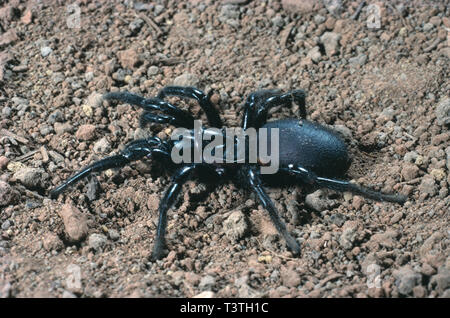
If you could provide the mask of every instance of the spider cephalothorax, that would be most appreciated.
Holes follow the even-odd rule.
[[[218,113],[208,95],[193,87],[183,87],[172,86],[163,88],[155,98],[146,99],[127,92],[117,92],[105,94],[104,99],[121,101],[141,107],[144,111],[141,116],[141,126],[151,123],[170,124],[185,129],[184,139],[170,138],[170,140],[162,140],[156,136],[130,142],[120,154],[108,157],[93,163],[71,177],[50,192],[50,197],[55,198],[69,186],[94,172],[123,167],[133,161],[146,157],[163,162],[167,166],[175,168],[171,184],[160,201],[159,210],[159,221],[152,256],[153,260],[164,257],[165,234],[167,223],[167,212],[177,198],[184,183],[194,175],[216,183],[230,177],[239,176],[234,180],[240,180],[246,187],[254,192],[263,206],[269,213],[271,219],[278,231],[285,239],[290,250],[297,256],[300,252],[300,247],[296,240],[289,234],[284,223],[280,218],[273,203],[265,191],[262,181],[265,177],[259,169],[265,166],[258,152],[255,160],[251,161],[248,142],[244,142],[245,150],[242,159],[235,154],[227,157],[231,150],[238,148],[236,139],[227,147],[219,144],[212,153],[217,158],[218,150],[222,150],[220,156],[224,159],[212,162],[204,157],[189,162],[174,160],[173,149],[183,148],[189,150],[205,150],[208,143],[199,145],[195,141],[194,118],[187,112],[164,100],[165,95],[196,99],[205,113],[209,124],[214,130],[200,130],[201,134],[215,135],[229,142],[230,137],[222,126],[222,122]],[[275,90],[262,90],[250,94],[245,104],[241,131],[246,132],[257,128],[256,137],[273,155],[276,150],[277,165],[275,173],[271,175],[271,179],[283,180],[288,177],[300,183],[311,185],[318,188],[327,188],[339,191],[348,191],[374,200],[401,203],[405,202],[406,196],[381,193],[337,178],[344,176],[350,164],[350,160],[345,143],[335,132],[319,124],[306,120],[305,95],[304,90],[295,90],[285,93]],[[289,107],[295,102],[299,106],[301,119],[288,119],[266,122],[269,109],[276,106]],[[270,137],[277,133],[276,146]],[[265,131],[264,139],[261,128]]]

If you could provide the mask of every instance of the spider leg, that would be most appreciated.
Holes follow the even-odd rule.
[[[302,181],[312,185],[324,188],[327,188],[341,192],[345,192],[346,191],[354,193],[373,200],[383,202],[381,201],[392,202],[402,204],[408,199],[405,195],[388,194],[380,192],[343,180],[332,179],[328,178],[320,177],[311,171],[299,166],[295,167],[291,166],[288,168],[280,168],[280,170],[283,170],[295,176]]]
[[[120,154],[104,158],[86,167],[74,175],[49,192],[52,199],[56,198],[71,185],[88,176],[94,172],[98,172],[113,168],[123,167],[133,161],[140,159],[145,156],[149,156],[155,153],[166,156],[170,158],[170,155],[167,150],[168,148],[166,144],[156,137],[152,137],[150,138],[137,140],[127,144],[124,150]]]
[[[168,115],[160,114],[155,114],[151,112],[144,111],[141,115],[140,120],[140,127],[144,127],[149,123],[151,122],[161,124],[171,124],[175,126],[182,126],[183,124],[178,123],[176,118],[172,116]]]
[[[306,118],[306,111],[305,104],[306,94],[304,90],[293,90],[283,94],[278,90],[263,90],[252,93],[248,96],[244,108],[244,114],[242,126],[245,130],[250,127],[258,128],[262,126],[266,123],[268,111],[273,107],[280,106],[290,107],[294,101],[299,106],[300,110],[300,115],[302,118]]]
[[[106,100],[118,100],[122,102],[138,106],[145,110],[140,120],[146,122],[169,123],[181,127],[190,129],[193,128],[194,119],[190,114],[166,101],[159,98],[149,98],[147,99],[137,95],[127,92],[111,92],[102,96]],[[164,113],[160,115],[154,113],[156,110]]]
[[[280,234],[284,237],[289,248],[294,255],[300,255],[300,246],[296,241],[288,232],[286,226],[279,216],[277,211],[272,201],[264,189],[258,172],[252,168],[248,167],[245,171],[248,182],[250,187],[256,194],[263,206],[269,213],[269,215],[273,223]]]
[[[167,225],[167,212],[169,209],[175,202],[181,190],[184,183],[190,179],[195,170],[202,170],[211,176],[220,177],[220,174],[218,173],[210,166],[202,164],[189,164],[191,165],[186,165],[178,169],[172,177],[172,184],[166,191],[159,205],[159,218],[155,240],[151,258],[153,260],[158,260],[164,257],[165,240],[165,236]]]
[[[194,87],[174,86],[167,86],[160,90],[160,91],[156,97],[162,99],[166,96],[174,96],[186,98],[191,98],[197,100],[200,106],[206,114],[209,123],[211,127],[221,128],[223,125],[218,112],[210,100],[210,95],[208,95]]]

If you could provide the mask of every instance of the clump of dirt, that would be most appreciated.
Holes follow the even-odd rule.
[[[450,21],[447,1],[367,1],[364,7],[360,1],[169,1],[96,1],[80,0],[72,2],[11,0],[0,3],[0,184],[0,235],[0,297],[162,297],[190,297],[209,291],[208,296],[221,297],[450,297],[449,219],[450,201],[449,95]],[[348,178],[383,191],[403,193],[410,198],[403,206],[374,202],[356,196],[325,191],[310,200],[326,200],[318,211],[304,203],[308,192],[301,185],[267,189],[289,231],[302,246],[301,256],[294,259],[272,225],[265,209],[239,184],[226,183],[213,189],[193,181],[185,185],[181,198],[169,212],[167,238],[169,253],[162,261],[151,262],[149,258],[155,236],[159,200],[170,182],[170,173],[148,160],[116,171],[111,170],[73,186],[57,200],[47,199],[48,191],[82,167],[122,149],[126,143],[149,134],[167,138],[172,127],[154,125],[145,129],[139,128],[139,110],[129,105],[103,103],[99,96],[106,92],[125,90],[151,98],[163,87],[172,83],[195,86],[209,93],[227,126],[240,125],[244,98],[257,89],[277,88],[284,91],[301,88],[306,90],[308,118],[331,127],[344,135],[354,159]],[[169,98],[174,103],[205,120],[197,103]],[[298,116],[298,106],[272,110],[270,119]]]

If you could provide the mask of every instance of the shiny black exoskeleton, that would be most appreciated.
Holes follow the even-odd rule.
[[[264,90],[251,93],[245,102],[242,126],[243,130],[267,128],[269,138],[267,147],[271,150],[270,137],[275,127],[279,131],[279,171],[271,179],[285,180],[288,176],[298,182],[320,188],[327,188],[339,191],[348,191],[374,200],[401,203],[406,202],[406,196],[381,193],[337,178],[344,176],[350,165],[350,160],[345,143],[335,132],[317,123],[306,120],[305,95],[304,90],[295,90],[285,93],[275,90]],[[234,177],[255,193],[261,203],[268,212],[271,219],[278,231],[285,239],[290,250],[297,256],[300,252],[300,246],[288,232],[284,223],[280,218],[273,203],[264,189],[262,180],[266,177],[259,172],[260,161],[253,163],[246,162],[208,163],[202,160],[196,163],[174,163],[170,154],[174,147],[180,147],[182,141],[161,140],[157,136],[130,142],[121,153],[95,162],[68,179],[50,192],[50,197],[55,198],[69,186],[92,173],[125,166],[133,161],[147,157],[163,162],[167,166],[176,169],[172,178],[172,184],[166,191],[160,202],[159,209],[159,221],[152,256],[153,260],[164,257],[165,233],[167,225],[167,211],[174,203],[186,181],[194,175],[217,183],[227,178]],[[164,100],[165,96],[175,96],[196,99],[204,112],[211,127],[222,128],[222,122],[216,109],[206,94],[196,88],[171,86],[163,88],[155,98],[146,99],[127,92],[114,92],[103,95],[105,100],[116,100],[139,106],[144,109],[141,119],[142,127],[148,123],[170,124],[192,130],[194,126],[194,118],[187,112]],[[275,106],[289,107],[295,102],[299,107],[300,119],[289,119],[266,122],[268,111]],[[215,131],[217,135],[225,135],[225,133]]]

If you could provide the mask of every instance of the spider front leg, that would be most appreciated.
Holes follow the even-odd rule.
[[[244,115],[242,125],[244,129],[251,127],[258,128],[262,126],[266,123],[268,111],[273,107],[280,106],[290,107],[294,101],[299,107],[300,115],[302,118],[306,118],[306,109],[305,104],[306,94],[304,90],[293,90],[283,94],[278,90],[263,90],[261,91],[255,92],[249,95],[244,106]]]
[[[162,124],[171,124],[175,126],[190,129],[194,128],[194,118],[190,114],[166,101],[159,98],[149,98],[147,99],[137,95],[127,92],[111,92],[102,96],[106,100],[116,100],[133,105],[135,105],[143,109],[144,111],[140,119],[141,126],[145,126],[147,122],[152,122]],[[161,112],[161,114],[155,114],[155,111]]]
[[[294,176],[303,182],[317,187],[326,188],[341,192],[350,192],[373,200],[383,202],[381,201],[392,202],[402,204],[408,199],[405,195],[388,194],[376,191],[347,181],[327,178],[317,176],[314,172],[308,170],[300,166],[294,166],[292,165],[287,168],[282,168],[279,170],[283,170]]]
[[[290,249],[294,256],[300,255],[300,247],[296,240],[288,233],[286,226],[279,216],[277,211],[272,201],[264,189],[258,172],[249,166],[248,166],[244,168],[243,167],[245,176],[247,180],[249,186],[256,194],[258,198],[263,206],[269,213],[270,218],[278,231],[285,239],[289,249]]]
[[[104,171],[113,168],[118,168],[123,167],[131,162],[156,153],[170,159],[169,149],[167,144],[156,137],[149,137],[151,138],[136,140],[126,145],[124,150],[120,154],[104,158],[86,167],[65,181],[54,189],[50,191],[50,198],[55,199],[71,185],[88,176],[95,172]]]
[[[186,165],[178,169],[172,177],[172,184],[166,191],[159,205],[159,217],[156,236],[151,258],[153,261],[161,259],[164,257],[164,250],[166,245],[165,236],[167,225],[167,212],[175,202],[181,191],[183,184],[187,182],[191,178],[194,171],[202,172],[209,176],[209,178],[219,178],[222,176],[215,169],[208,165],[200,164],[189,164],[191,165]]]
[[[198,89],[193,87],[175,86],[167,86],[160,90],[160,91],[156,97],[162,99],[167,96],[174,96],[186,98],[191,98],[197,100],[201,108],[202,108],[206,115],[210,126],[217,128],[221,128],[223,125],[218,112],[210,100],[210,95],[205,93]]]

